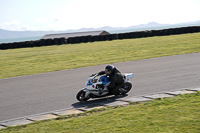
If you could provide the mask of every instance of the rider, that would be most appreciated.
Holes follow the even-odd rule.
[[[106,84],[107,89],[109,90],[111,94],[118,95],[119,91],[119,89],[123,86],[124,82],[125,82],[124,77],[120,71],[115,67],[112,65],[108,65],[105,67],[105,71],[102,71],[97,74],[100,75],[106,74],[107,78],[111,80],[110,81],[108,84]]]

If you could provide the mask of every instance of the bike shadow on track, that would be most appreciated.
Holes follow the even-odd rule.
[[[108,97],[100,98],[97,99],[97,98],[93,100],[94,99],[84,102],[77,102],[72,104],[71,106],[74,108],[88,107],[93,106],[106,106],[104,105],[108,104],[118,101],[118,99],[123,98],[129,96],[127,95],[123,95],[125,96],[115,97],[117,96],[112,96]]]

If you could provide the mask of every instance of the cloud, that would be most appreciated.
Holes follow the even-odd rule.
[[[52,21],[59,21],[59,19],[57,18]]]
[[[35,22],[40,23],[50,22],[49,21],[49,19],[47,18],[39,18],[41,19],[36,19]]]
[[[0,28],[5,30],[18,31],[33,30],[35,30],[35,27],[34,26],[26,25],[22,24],[21,22],[17,20],[14,20],[9,22],[5,22],[1,24],[0,23]]]
[[[20,21],[16,20],[14,20],[10,22],[6,22],[3,24],[8,25],[20,25]]]
[[[28,31],[43,30],[55,30],[60,29],[58,30],[63,30],[62,24],[59,23],[61,22],[59,18],[54,16],[54,18],[52,15],[51,17],[47,18],[49,17],[37,19],[31,23],[23,23],[17,20],[7,21],[9,22],[0,23],[0,28],[5,30],[16,31],[25,31],[30,30]]]
[[[21,30],[25,31],[23,30],[30,30],[28,31],[32,30],[35,30],[35,27],[34,26],[24,25],[22,27],[21,25]]]
[[[38,23],[42,23],[55,22],[60,20],[56,17],[49,17],[47,18],[40,18],[35,20],[34,22]]]

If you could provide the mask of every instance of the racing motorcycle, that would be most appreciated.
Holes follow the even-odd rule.
[[[111,95],[109,91],[105,85],[109,83],[110,81],[108,77],[106,76],[102,76],[98,77],[98,74],[93,74],[95,75],[90,76],[86,82],[85,87],[86,88],[84,88],[78,92],[76,97],[78,101],[82,102],[85,101],[89,100],[91,98],[96,98],[105,97]],[[119,90],[119,95],[124,95],[130,91],[132,87],[132,85],[130,81],[134,76],[134,74],[132,73],[125,73],[123,74],[125,81],[125,82],[121,88]]]

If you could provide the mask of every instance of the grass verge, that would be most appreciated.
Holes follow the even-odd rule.
[[[25,75],[54,71],[68,69],[90,66],[119,62],[129,61],[143,59],[158,57],[190,53],[200,52],[200,33],[194,33],[190,34],[186,34],[168,36],[150,37],[146,38],[130,39],[118,40],[97,42],[89,43],[73,44],[54,46],[27,48],[16,49],[2,50],[0,52],[0,63],[1,61],[0,70],[0,79]]]
[[[125,107],[118,106],[105,108],[104,111],[93,110],[82,114],[76,115],[69,117],[60,117],[60,119],[54,119],[45,121],[35,122],[31,124],[21,126],[13,127],[9,127],[0,131],[0,133],[19,133],[36,133],[40,132],[47,133],[53,133],[57,132],[62,133],[62,132],[73,133],[77,132],[88,133],[99,132],[103,133],[106,132],[110,132],[139,133],[150,133],[161,132],[172,133],[176,132],[177,133],[190,132],[195,133],[199,133],[200,129],[200,107],[199,109],[200,101],[200,92],[184,95],[179,95],[176,97],[164,99],[159,99],[144,103],[140,103],[135,105],[129,105]]]

